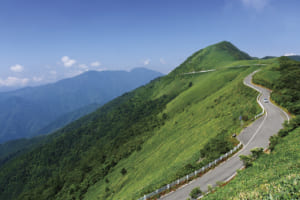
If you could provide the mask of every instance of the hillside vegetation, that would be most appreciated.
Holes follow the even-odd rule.
[[[292,61],[285,57],[278,58],[278,64],[272,65],[257,73],[254,77],[254,82],[260,84],[267,86],[273,89],[271,97],[275,102],[289,110],[295,116],[289,124],[285,124],[285,128],[276,135],[270,138],[270,154],[264,154],[249,167],[244,170],[239,172],[235,179],[225,186],[216,190],[213,194],[210,194],[203,199],[287,199],[300,199],[300,142],[300,113],[299,108],[300,90],[299,86],[300,74],[300,62]]]
[[[205,70],[212,69],[216,69],[222,67],[223,67],[227,64],[234,62],[232,61],[245,60],[251,60],[252,58],[246,53],[241,51],[236,47],[229,42],[225,41],[209,46],[196,52],[191,56],[177,68],[171,73],[176,74],[178,74],[195,71]]]
[[[219,69],[213,72],[188,75],[179,72],[186,72],[190,70],[188,64],[183,64],[168,75],[157,79],[146,85],[113,100],[102,107],[95,112],[74,122],[51,135],[47,136],[46,143],[33,148],[26,153],[11,159],[0,167],[0,199],[127,199],[135,199],[189,172],[206,164],[231,148],[239,142],[230,136],[241,131],[239,117],[241,115],[246,124],[250,123],[254,116],[261,111],[256,102],[257,92],[247,87],[242,84],[244,77],[258,68],[259,59],[239,61],[241,52],[229,43],[225,42],[208,47],[208,57],[216,60],[211,67]],[[190,65],[195,66],[198,61],[192,55]],[[225,63],[218,55],[226,55],[230,56]],[[220,44],[227,44],[225,49],[219,48]]]
[[[287,137],[282,138],[270,155],[266,154],[262,155],[259,159],[254,162],[253,166],[249,167],[245,171],[240,171],[236,177],[230,183],[223,187],[217,189],[217,191],[206,196],[203,200],[225,199],[223,200],[232,199],[258,199],[256,200],[264,199],[268,200],[275,199],[300,199],[300,175],[299,171],[300,165],[300,127],[295,130],[290,132]]]

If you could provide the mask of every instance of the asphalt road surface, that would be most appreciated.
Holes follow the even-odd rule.
[[[270,102],[265,103],[264,100],[265,98],[269,100],[270,94],[270,90],[257,86],[256,86],[251,83],[253,72],[244,79],[244,84],[257,90],[262,94],[259,99],[260,105],[264,107],[265,114],[252,123],[249,127],[245,128],[237,137],[243,144],[243,148],[237,153],[226,161],[222,163],[199,178],[194,180],[188,184],[181,187],[175,191],[168,194],[160,198],[164,200],[185,200],[189,198],[189,194],[193,188],[200,187],[202,191],[206,192],[208,185],[216,186],[216,181],[224,181],[228,180],[235,175],[237,170],[243,167],[243,163],[239,160],[239,155],[246,155],[250,154],[250,150],[256,147],[260,147],[267,148],[269,143],[269,138],[280,130],[284,121],[289,120],[289,116],[281,109]]]

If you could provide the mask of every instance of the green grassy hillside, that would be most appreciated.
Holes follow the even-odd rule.
[[[191,56],[176,69],[171,73],[176,74],[180,74],[182,73],[196,71],[212,69],[217,69],[225,66],[225,65],[238,60],[250,60],[253,58],[244,52],[240,51],[239,49],[229,42],[225,41],[213,45],[209,46],[196,52]]]
[[[212,68],[219,68],[213,72],[190,75],[184,75],[181,71],[187,72],[191,68],[187,63],[180,66],[167,76],[155,80],[148,84],[122,96],[110,102],[91,114],[78,120],[55,133],[48,136],[46,144],[37,147],[20,156],[15,157],[0,167],[0,199],[135,199],[207,163],[233,147],[238,142],[230,136],[241,130],[239,116],[243,116],[245,124],[250,123],[255,114],[259,113],[260,109],[256,102],[256,92],[242,84],[243,78],[256,69],[261,61],[257,60],[238,61],[242,58],[251,58],[237,49],[229,43],[225,42],[214,45],[202,50],[210,52],[207,56],[214,55],[212,63]],[[216,147],[210,152],[205,151],[205,147],[213,141],[217,141]],[[196,54],[188,59],[195,60]]]
[[[299,85],[300,75],[300,62],[292,61],[285,57],[278,58],[277,64],[271,65],[259,72],[254,77],[254,82],[263,85],[270,87],[273,91],[271,96],[274,101],[280,105],[285,107],[295,116],[291,122],[285,125],[285,128],[276,135],[270,138],[270,147],[271,153],[262,155],[259,159],[254,162],[253,166],[249,167],[242,171],[240,171],[234,180],[224,187],[218,189],[212,194],[207,195],[204,199],[279,199],[300,199],[300,189],[299,185],[300,177],[300,128],[300,111],[299,107],[300,91]]]
[[[236,178],[227,185],[219,189],[215,192],[202,199],[204,200],[209,200],[222,199],[226,200],[231,199],[258,199],[256,200],[265,199],[300,199],[300,174],[299,170],[300,166],[300,128],[298,128],[291,132],[277,144],[274,150],[271,154],[263,154],[258,160],[254,162],[253,166],[239,172]]]
[[[202,166],[219,156],[221,152],[210,152],[214,156],[206,156],[199,164],[198,161],[201,158],[200,151],[210,140],[216,137],[222,137],[222,141],[229,140],[233,144],[238,142],[230,138],[231,134],[240,131],[238,116],[243,115],[245,119],[252,119],[254,115],[260,111],[255,102],[256,96],[256,92],[242,85],[243,78],[255,69],[252,68],[248,69],[231,69],[187,78],[194,84],[191,88],[178,95],[174,100],[167,104],[164,113],[168,116],[163,126],[159,129],[153,132],[152,137],[143,144],[140,151],[134,153],[126,159],[122,160],[108,176],[103,180],[95,184],[88,192],[85,199],[132,199],[140,197],[145,193],[150,192]],[[120,172],[123,167],[129,172],[123,176]],[[228,146],[225,152],[232,148],[232,146]],[[233,97],[232,94],[238,94]]]

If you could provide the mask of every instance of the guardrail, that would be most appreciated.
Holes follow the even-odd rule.
[[[257,97],[257,101],[261,108],[262,108],[262,112],[255,116],[255,119],[263,115],[265,111],[263,105],[261,105],[261,101],[260,103],[259,99],[262,95],[262,93],[260,93]]]
[[[215,166],[227,158],[238,150],[242,145],[241,141],[240,143],[231,150],[225,154],[221,156],[217,159],[213,161],[199,169],[181,178],[158,189],[151,193],[147,194],[137,200],[146,200],[162,193],[168,191],[172,188],[176,186],[180,186],[181,184],[193,179],[194,178],[200,174],[205,172],[209,170],[211,168]]]

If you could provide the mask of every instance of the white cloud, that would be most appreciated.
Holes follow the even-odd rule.
[[[21,72],[25,69],[24,68],[22,65],[18,64],[11,66],[10,69],[11,71],[16,72]]]
[[[39,77],[35,76],[31,79],[35,82],[39,82],[43,81],[43,77]]]
[[[90,65],[94,67],[97,67],[101,65],[102,64],[98,61],[94,61],[96,62],[92,62]]]
[[[99,68],[95,70],[101,72],[102,71],[106,71],[108,69],[106,68]]]
[[[66,67],[70,67],[76,63],[76,60],[70,59],[68,56],[64,56],[61,58],[61,62],[62,61],[64,66]]]
[[[12,77],[8,77],[5,79],[1,79],[0,77],[0,86],[25,86],[29,81],[29,79],[27,78],[22,78]]]
[[[70,71],[66,73],[65,72],[64,78],[69,78],[80,75],[81,74],[89,70],[73,70],[75,71]]]
[[[56,75],[58,73],[54,70],[52,70],[48,72],[52,75]]]
[[[85,70],[76,70],[78,71],[71,72],[70,75],[71,77],[79,75],[85,72]]]
[[[243,5],[247,7],[257,9],[255,10],[260,11],[262,10],[269,4],[270,0],[242,0]]]
[[[144,62],[144,65],[146,65],[150,64],[150,59],[145,59],[147,60],[144,60],[143,64]]]
[[[294,56],[298,54],[292,53],[285,53],[284,56]]]
[[[166,61],[162,58],[160,58],[160,63],[162,64],[166,64]]]
[[[79,68],[83,69],[87,69],[89,67],[85,64],[81,64],[80,63]]]

